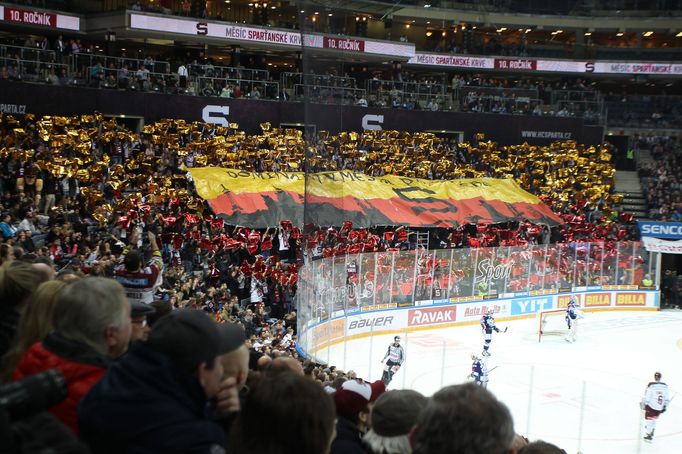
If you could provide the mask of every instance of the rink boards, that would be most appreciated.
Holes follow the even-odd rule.
[[[372,307],[359,309],[354,313],[325,320],[311,320],[299,329],[298,347],[301,351],[314,356],[321,349],[346,341],[372,336],[478,324],[485,311],[492,310],[496,321],[506,321],[534,317],[538,311],[565,308],[571,297],[576,299],[581,309],[587,312],[606,311],[659,310],[661,293],[657,290],[643,290],[633,286],[626,289],[612,290],[600,289],[575,291],[567,293],[515,296],[507,298],[476,300],[468,298],[445,300],[432,300],[416,301],[415,306],[403,307]]]

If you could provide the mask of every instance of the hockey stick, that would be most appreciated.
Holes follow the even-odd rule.
[[[494,367],[488,370],[487,372],[489,373],[498,368],[500,366],[494,366]]]

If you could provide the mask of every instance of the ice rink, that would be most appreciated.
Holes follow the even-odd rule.
[[[517,431],[531,439],[541,439],[557,444],[569,453],[599,454],[616,453],[682,453],[682,396],[675,397],[677,390],[682,390],[682,311],[667,310],[659,312],[609,312],[587,313],[579,323],[577,343],[569,344],[560,335],[543,337],[542,342],[538,342],[536,318],[497,323],[500,328],[508,327],[507,333],[494,334],[488,362],[490,373],[489,389],[511,409]],[[388,389],[411,388],[430,396],[444,385],[463,383],[470,372],[472,353],[481,354],[483,340],[479,325],[401,333],[407,359],[405,366],[395,376]],[[345,370],[355,370],[360,377],[373,380],[381,378],[382,368],[380,361],[392,339],[392,333],[338,344],[318,352],[318,357]],[[639,405],[645,386],[659,370],[670,387],[673,398],[667,412],[659,418],[653,442],[643,442],[642,415]]]

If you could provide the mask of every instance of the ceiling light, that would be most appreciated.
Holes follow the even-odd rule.
[[[428,21],[425,23],[429,24],[432,22]]]
[[[319,12],[316,11],[314,14],[317,15],[319,15]]]
[[[674,36],[678,37],[682,37],[682,32],[679,32]]]
[[[525,33],[528,33],[532,31],[532,29],[528,28],[525,30]]]
[[[590,32],[586,32],[585,31],[584,36],[590,36],[593,34]]]
[[[409,29],[410,28],[410,24],[406,24],[405,27],[405,28]]]
[[[328,16],[331,17],[332,17],[333,13],[329,13]]]
[[[427,37],[431,37],[433,34],[433,32],[431,31],[427,31],[426,34]]]
[[[424,5],[424,8],[430,8],[431,6],[431,4],[428,4],[428,3]]]
[[[300,10],[300,12],[301,14],[305,13],[305,10]]]
[[[615,35],[618,37],[620,37],[624,36],[624,33],[623,32],[619,32]]]
[[[443,31],[441,34],[442,37],[446,37],[447,34],[446,31]]]
[[[652,31],[646,31],[648,32],[644,32],[643,35],[645,37],[649,37],[655,33]]]

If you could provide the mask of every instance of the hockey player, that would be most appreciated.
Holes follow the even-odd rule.
[[[481,319],[480,323],[484,334],[484,345],[482,355],[488,357],[492,355],[488,351],[490,346],[492,338],[492,332],[494,331],[499,333],[500,329],[496,325],[493,316],[493,310],[489,309],[486,313]]]
[[[575,342],[576,338],[578,313],[576,306],[575,298],[571,297],[567,306],[566,311],[565,319],[567,323],[568,331],[564,339],[568,342]]]
[[[665,412],[670,400],[668,385],[660,381],[662,377],[660,372],[654,373],[654,381],[648,384],[644,396],[640,405],[645,412],[645,434],[644,439],[649,441],[653,439],[655,425],[659,415]]]
[[[388,358],[384,367],[382,378],[382,380],[387,387],[391,381],[394,374],[398,371],[405,359],[405,353],[403,348],[400,344],[401,339],[400,336],[395,336],[393,343],[389,345],[385,356],[381,361],[382,363]]]
[[[480,386],[487,389],[488,379],[488,371],[486,361],[484,358],[480,358],[473,353],[471,357],[473,361],[472,366],[472,371],[470,377]]]

